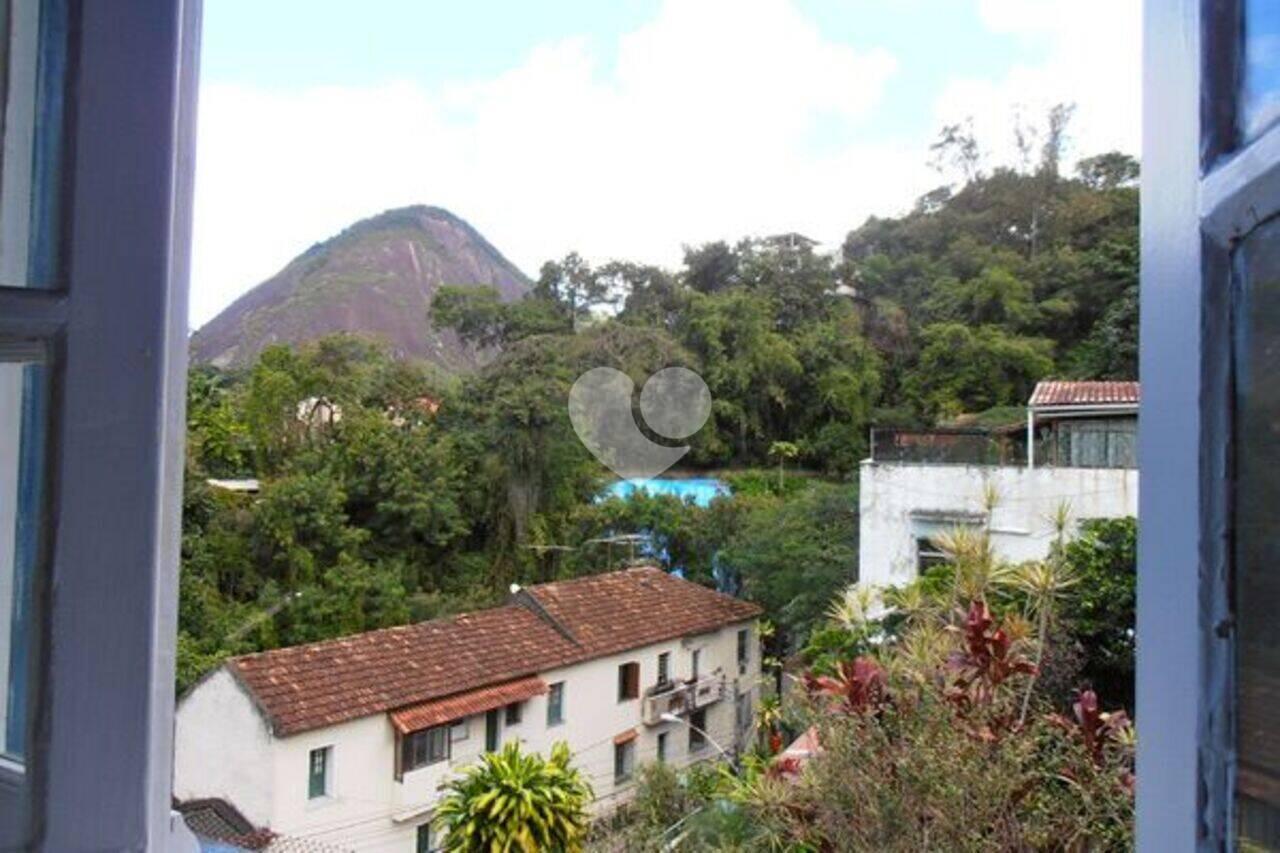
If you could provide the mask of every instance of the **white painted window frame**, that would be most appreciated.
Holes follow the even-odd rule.
[[[194,840],[171,810],[175,644],[185,408],[187,293],[200,0],[72,1],[67,130],[69,146],[62,186],[62,277],[55,290],[0,290],[0,334],[44,341],[53,354],[47,559],[37,572],[38,662],[25,781],[0,778],[0,837],[21,831],[22,811],[12,802],[21,783],[33,791],[31,822],[38,850],[195,850]]]
[[[1223,145],[1233,115],[1237,0],[1145,0],[1144,144],[1142,190],[1141,378],[1143,416],[1138,430],[1141,473],[1138,592],[1138,726],[1137,845],[1142,852],[1234,850],[1234,628],[1230,603],[1232,350],[1230,250],[1240,238],[1280,212],[1280,126],[1244,146]]]

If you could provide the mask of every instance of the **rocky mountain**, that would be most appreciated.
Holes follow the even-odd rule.
[[[435,292],[441,285],[491,285],[507,300],[519,299],[529,287],[529,279],[465,221],[438,207],[414,206],[385,212],[354,224],[335,237],[311,247],[274,276],[250,290],[193,335],[191,342],[192,360],[226,367],[247,364],[264,348],[274,343],[301,343],[335,332],[348,332],[380,339],[398,356],[422,358],[449,372],[471,369],[483,360],[483,354],[458,340],[452,332],[431,329],[427,309]]]

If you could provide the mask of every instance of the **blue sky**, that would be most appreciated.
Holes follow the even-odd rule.
[[[205,3],[192,321],[197,326],[311,243],[386,207],[416,202],[443,205],[468,219],[527,272],[572,248],[598,260],[619,256],[674,265],[683,243],[795,228],[833,245],[871,213],[893,214],[946,177],[926,169],[927,149],[942,123],[972,116],[996,163],[1009,160],[1012,114],[1037,119],[1050,102],[1076,101],[1077,152],[1137,147],[1137,0],[585,0],[434,2],[423,0],[209,0]]]

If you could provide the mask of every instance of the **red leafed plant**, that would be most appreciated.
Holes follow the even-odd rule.
[[[879,710],[887,700],[886,681],[884,672],[878,663],[867,657],[859,657],[851,661],[844,661],[839,664],[838,675],[834,677],[805,674],[805,686],[810,695],[824,698],[832,702],[834,709],[847,714],[862,714],[869,711],[873,713]]]
[[[963,649],[952,654],[947,667],[956,675],[947,696],[962,709],[989,703],[997,689],[1015,674],[1031,674],[1037,671],[1034,663],[1023,655],[1013,651],[1011,639],[1003,628],[995,626],[994,619],[985,601],[974,601],[970,607],[962,630],[963,634]]]
[[[1073,704],[1074,720],[1058,714],[1050,716],[1051,721],[1069,733],[1078,736],[1085,750],[1097,766],[1102,766],[1105,761],[1104,751],[1108,744],[1122,743],[1128,736],[1131,726],[1128,716],[1123,710],[1112,712],[1100,712],[1098,696],[1091,690],[1082,690]]]

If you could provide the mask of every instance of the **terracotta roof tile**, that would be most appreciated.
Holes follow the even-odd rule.
[[[532,676],[418,704],[391,712],[390,717],[393,725],[403,734],[424,729],[519,702],[547,692],[547,685],[542,679]]]
[[[1032,407],[1044,407],[1078,405],[1095,405],[1118,404],[1132,405],[1140,403],[1140,383],[1133,381],[1042,381],[1036,385],[1028,405]]]
[[[387,712],[510,681],[569,664],[675,638],[709,632],[725,625],[757,618],[759,607],[675,577],[655,568],[639,568],[530,587],[527,591],[570,636],[525,605],[512,604],[442,619],[230,659],[226,664],[258,704],[280,737],[379,713]]]

